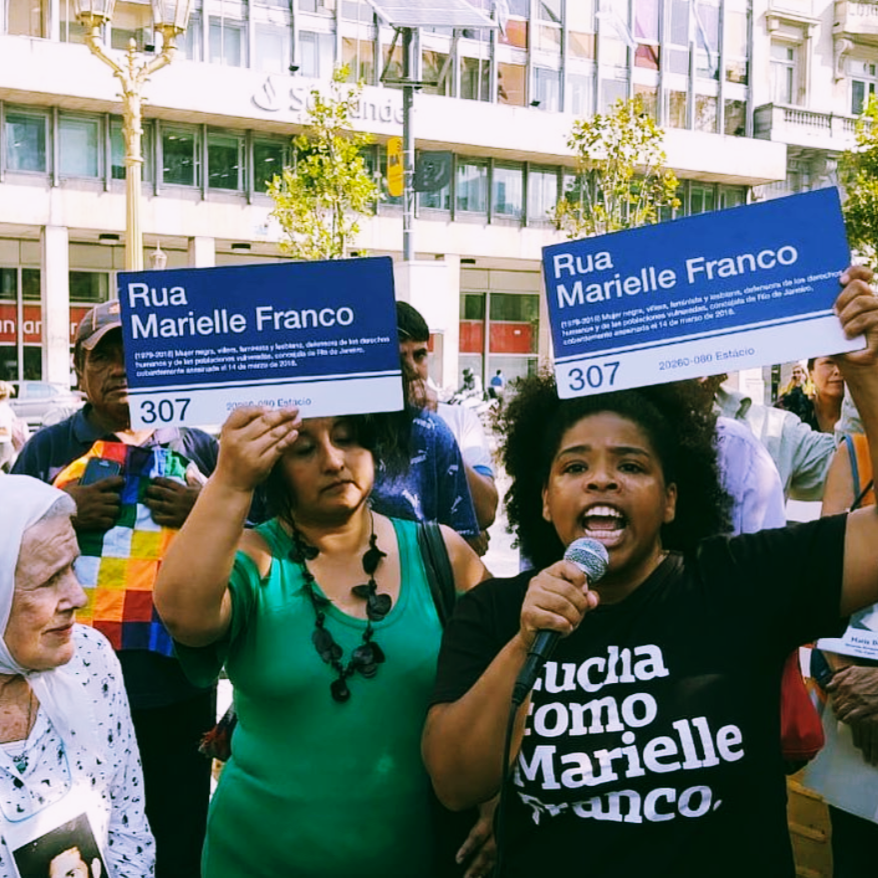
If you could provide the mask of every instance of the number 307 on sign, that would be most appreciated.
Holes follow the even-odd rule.
[[[616,360],[590,364],[580,363],[566,367],[559,365],[555,368],[559,374],[559,395],[563,398],[570,395],[578,395],[584,392],[609,390],[614,388],[620,361]]]

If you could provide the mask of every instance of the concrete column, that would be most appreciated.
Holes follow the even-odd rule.
[[[188,267],[198,268],[201,267],[215,267],[216,261],[216,255],[215,238],[200,236],[191,238],[188,240]]]
[[[69,245],[68,228],[63,226],[44,226],[41,231],[41,280],[42,328],[41,335],[43,380],[60,383],[69,386],[71,370],[70,351]]]

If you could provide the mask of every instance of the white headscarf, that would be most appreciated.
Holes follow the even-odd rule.
[[[22,675],[26,678],[55,729],[68,747],[83,746],[93,749],[101,749],[96,732],[95,723],[88,699],[83,697],[83,685],[63,666],[48,670],[37,671],[20,666],[11,654],[5,642],[5,633],[9,620],[13,599],[16,568],[25,532],[32,526],[65,494],[59,490],[29,476],[0,475],[0,631],[4,632],[0,640],[0,674]]]

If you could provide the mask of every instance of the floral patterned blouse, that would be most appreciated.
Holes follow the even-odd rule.
[[[107,828],[106,836],[98,839],[103,847],[110,878],[145,878],[154,874],[155,844],[144,811],[145,798],[141,763],[118,659],[104,636],[89,627],[76,625],[74,631],[75,655],[65,669],[81,680],[84,698],[90,704],[109,765],[83,746],[71,748],[69,752],[43,710],[39,709],[31,732],[23,746],[18,742],[2,746],[0,766],[10,758],[18,766],[19,776],[7,770],[0,770],[0,829],[6,826],[6,819],[22,820],[61,800],[70,789],[75,776],[86,779],[100,803],[101,817]],[[5,838],[0,846],[0,878],[13,878],[16,874]]]

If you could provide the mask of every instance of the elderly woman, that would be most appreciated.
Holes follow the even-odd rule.
[[[57,855],[75,848],[100,851],[100,874],[115,878],[139,878],[153,874],[154,844],[144,813],[143,784],[138,752],[118,662],[107,640],[92,629],[74,624],[75,611],[87,600],[71,568],[79,550],[70,518],[76,508],[69,495],[26,476],[4,476],[0,482],[0,621],[3,632],[0,649],[0,878],[38,874],[40,862],[44,876]]]

